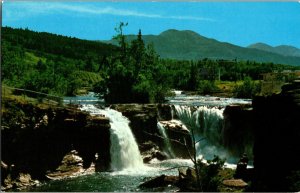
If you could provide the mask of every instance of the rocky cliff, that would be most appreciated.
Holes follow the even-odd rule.
[[[165,128],[170,140],[171,145],[176,157],[189,158],[185,145],[183,145],[184,138],[186,139],[189,149],[191,149],[191,140],[189,132],[184,129],[182,125],[176,124],[167,124],[172,118],[170,105],[156,104],[116,104],[111,107],[120,112],[130,120],[130,126],[140,148],[141,152],[145,151],[144,147],[150,141],[157,145],[162,152],[163,150],[164,142],[164,138],[159,132],[157,126],[158,121],[165,121],[164,125],[170,125]]]
[[[282,86],[282,92],[279,94],[266,97],[256,97],[253,101],[254,125],[254,147],[253,151],[254,155],[254,163],[255,175],[253,185],[255,191],[299,191],[300,173],[300,125],[299,121],[300,115],[300,81],[296,79],[293,83]],[[295,185],[297,181],[298,186]]]
[[[82,168],[89,168],[92,162],[96,164],[96,168],[104,170],[109,167],[110,154],[109,149],[109,130],[110,126],[108,118],[102,117],[90,117],[87,113],[71,108],[48,107],[22,103],[12,100],[5,100],[2,104],[1,144],[2,152],[1,163],[1,188],[18,188],[23,185],[14,181],[19,181],[22,176],[29,175],[31,179],[46,180],[46,174],[56,171],[62,163],[63,158],[73,150],[76,150],[78,156],[82,158]],[[94,158],[97,153],[98,159]]]

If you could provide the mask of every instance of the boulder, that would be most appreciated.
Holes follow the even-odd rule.
[[[168,155],[160,150],[158,146],[152,142],[151,141],[147,141],[140,145],[139,144],[139,148],[142,150],[141,153],[143,158],[143,162],[145,163],[149,163],[152,159],[162,160],[160,161],[168,159]]]
[[[83,168],[83,159],[79,156],[77,151],[76,150],[72,150],[72,151],[65,155],[62,161],[61,160],[61,164],[54,172],[50,172],[45,176],[49,179],[54,180],[58,180],[66,178],[73,177],[86,174],[95,172],[95,165],[93,164],[88,168],[87,169]]]
[[[163,126],[164,128],[168,130],[168,132],[177,132],[181,133],[185,135],[189,135],[190,133],[186,126],[180,121],[178,120],[171,120],[169,121],[160,121],[160,122]]]
[[[32,179],[45,180],[45,175],[54,172],[64,173],[66,176],[80,170],[89,170],[93,164],[102,170],[109,170],[110,160],[110,125],[109,121],[106,117],[98,116],[89,116],[88,112],[83,112],[77,109],[68,107],[42,106],[17,101],[11,99],[7,99],[2,102],[5,107],[5,111],[2,111],[1,134],[1,147],[2,151],[1,159],[3,163],[1,171],[1,185],[8,188],[4,181],[13,183],[18,177],[22,173],[22,184],[24,184],[24,175],[30,175]],[[75,155],[67,155],[71,150],[75,150],[79,153]],[[77,161],[76,155],[83,159]],[[95,154],[99,155],[98,159],[95,158]],[[9,169],[4,169],[6,164]],[[65,163],[61,163],[63,159]]]
[[[244,188],[248,186],[248,184],[241,179],[229,179],[227,180],[223,180],[222,184],[229,187],[240,188]]]

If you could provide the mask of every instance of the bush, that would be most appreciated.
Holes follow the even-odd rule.
[[[250,77],[246,77],[242,85],[239,85],[235,87],[233,92],[235,93],[235,97],[242,98],[252,98],[260,92],[261,86],[259,83],[254,83],[256,82],[252,81]]]
[[[214,81],[202,80],[203,81],[199,81],[198,90],[201,94],[207,94],[212,93],[218,91],[218,87],[216,86]]]
[[[220,176],[218,175],[220,170],[222,170],[225,162],[225,160],[218,157],[219,156],[214,156],[214,158],[212,160],[208,160],[206,165],[202,160],[198,160],[197,164],[198,164],[199,173],[201,178],[200,177],[200,182],[202,189],[202,191],[209,192],[216,192],[218,189],[219,185],[220,185],[222,180]]]

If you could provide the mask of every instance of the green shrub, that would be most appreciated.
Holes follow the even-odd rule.
[[[240,98],[252,98],[260,92],[261,86],[259,83],[254,83],[256,82],[252,81],[250,77],[246,77],[242,85],[239,85],[235,87],[233,93],[234,91],[235,97]]]
[[[208,94],[218,91],[218,87],[216,85],[214,81],[204,80],[200,81],[199,80],[198,88],[198,92],[200,92],[202,94]]]
[[[220,170],[222,170],[225,162],[225,160],[218,157],[219,156],[213,156],[215,157],[211,160],[209,160],[208,159],[207,164],[200,160],[197,161],[199,173],[200,175],[200,182],[202,190],[202,191],[207,192],[216,192],[218,189],[219,185],[220,185],[222,180],[220,176],[218,175]]]

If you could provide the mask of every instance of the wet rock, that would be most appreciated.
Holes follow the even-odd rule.
[[[247,106],[241,105],[227,105],[223,113],[224,118],[224,122],[222,130],[222,145],[226,147],[230,152],[234,156],[238,157],[244,153],[248,153],[247,154],[251,160],[253,156],[252,150],[254,138],[253,126],[254,118],[253,110]]]
[[[138,144],[140,144],[146,141],[150,140],[158,144],[159,144],[159,139],[155,138],[153,135],[158,134],[157,127],[157,118],[158,116],[157,105],[153,104],[115,104],[117,105],[113,105],[110,107],[120,112],[126,117],[130,120],[130,127],[133,133]]]
[[[16,177],[12,177],[14,176],[10,174],[4,179],[4,183],[1,186],[1,191],[5,191],[11,189],[15,189],[22,190],[28,187],[29,186],[35,186],[40,184],[41,183],[37,180],[32,180],[31,175],[27,173],[19,173]]]
[[[189,131],[183,123],[177,120],[171,120],[169,121],[160,121],[160,122],[163,126],[163,127],[167,129],[169,133],[170,132],[172,131],[175,132],[179,132],[186,135],[189,135],[190,132]]]
[[[153,188],[161,187],[165,187],[169,185],[173,185],[177,183],[179,179],[179,177],[177,176],[172,176],[160,175],[162,176],[155,177],[141,184],[140,187]]]
[[[246,154],[242,154],[244,155],[242,156],[237,164],[237,166],[234,177],[237,178],[245,179],[247,176],[247,167],[249,159],[248,158]]]
[[[95,171],[95,168],[93,164],[91,168],[85,169],[83,167],[83,159],[79,156],[77,151],[75,150],[73,150],[66,155],[65,155],[62,161],[61,160],[61,164],[56,170],[56,171],[49,173],[45,176],[49,179],[54,180],[59,180],[65,178],[73,177],[90,173]]]
[[[155,159],[160,160],[164,160],[168,159],[168,155],[160,150],[158,146],[152,142],[150,141],[148,141],[138,146],[142,150],[141,153],[143,160],[144,163],[148,163],[152,160]]]
[[[73,174],[73,170],[78,172],[82,167],[86,172],[94,165],[103,170],[108,170],[110,161],[110,134],[109,130],[110,126],[109,120],[105,117],[97,116],[89,116],[88,112],[83,112],[77,109],[68,107],[43,106],[35,105],[28,103],[21,103],[17,101],[8,99],[2,102],[6,110],[2,112],[1,138],[2,160],[8,167],[6,170],[2,163],[3,171],[1,168],[1,186],[11,188],[18,185],[5,185],[4,179],[12,184],[18,178],[19,174],[29,174],[32,179],[45,180],[45,175],[50,173],[47,171],[54,171],[66,174],[65,176]],[[78,153],[76,156],[82,157],[83,162],[75,159],[72,160],[73,155],[66,158],[64,164],[61,162],[68,152],[75,149]],[[96,153],[100,156],[97,160],[95,157]],[[12,165],[16,166],[12,170]],[[22,177],[22,183],[25,179]]]
[[[172,120],[173,116],[172,118],[172,109],[171,105],[165,104],[158,104],[157,108],[158,110],[158,115],[159,115],[158,117],[160,121],[167,121]]]
[[[170,142],[171,147],[176,157],[187,158],[189,158],[189,155],[187,150],[185,149],[188,148],[192,151],[193,150],[191,136],[189,131],[184,124],[181,123],[183,122],[176,120],[172,120],[170,121],[160,121],[160,122],[165,129]],[[162,135],[161,138],[163,139]],[[186,141],[186,146],[185,144]]]

